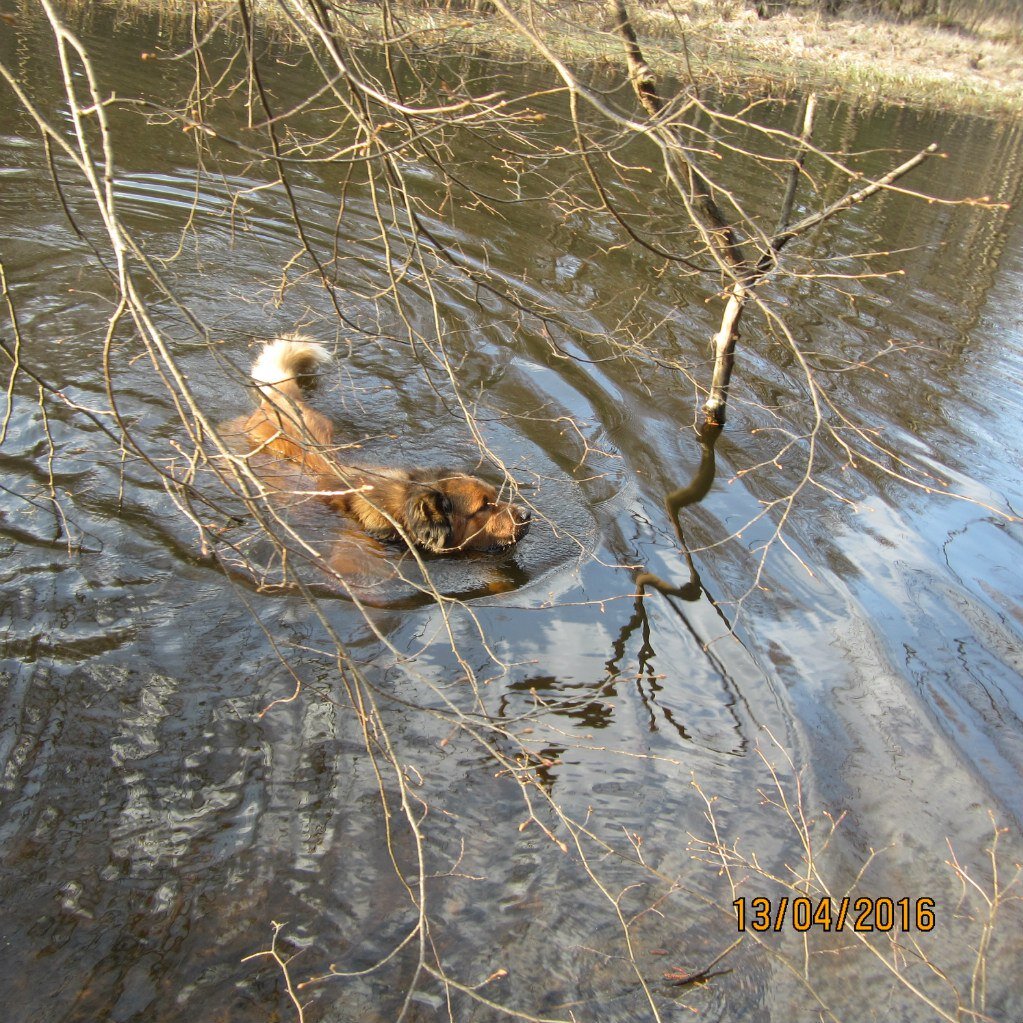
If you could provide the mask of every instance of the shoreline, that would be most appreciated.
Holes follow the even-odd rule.
[[[993,25],[986,33],[912,23],[896,23],[861,14],[829,16],[809,10],[782,11],[764,20],[739,0],[665,0],[661,6],[632,4],[633,23],[653,72],[681,79],[691,68],[701,84],[727,91],[763,90],[787,93],[807,88],[840,99],[875,102],[992,116],[1011,116],[1023,113],[1023,45]],[[396,9],[409,44],[443,48],[484,47],[497,55],[541,59],[497,14],[478,14],[440,9],[420,0],[409,0]],[[624,65],[620,42],[608,29],[605,9],[570,6],[563,15],[540,13],[536,23],[546,42],[562,59],[575,64]],[[380,7],[359,1],[344,8],[347,25],[367,42],[381,39]],[[101,0],[105,5],[172,16],[193,11],[191,0]],[[275,5],[257,0],[252,5],[267,23],[288,31],[287,23]],[[234,0],[208,0],[200,6],[215,18],[234,6]],[[84,6],[83,0],[64,0],[69,8]]]
[[[811,86],[821,92],[843,98],[992,115],[1009,115],[1023,113],[1023,48],[1007,40],[967,34],[953,29],[908,23],[899,24],[876,18],[844,16],[827,18],[817,13],[783,13],[762,21],[750,12],[741,22],[719,22],[707,36],[701,64],[721,56],[738,75],[738,81],[761,79],[791,88]]]

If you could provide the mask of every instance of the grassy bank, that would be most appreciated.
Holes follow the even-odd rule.
[[[999,32],[997,23],[983,32],[915,23],[897,23],[853,10],[831,18],[808,8],[788,9],[762,20],[744,0],[644,0],[632,3],[633,18],[650,64],[661,74],[685,75],[690,67],[700,81],[728,89],[782,91],[809,85],[823,92],[847,97],[996,114],[1023,112],[1023,51],[1014,33]],[[499,55],[525,56],[532,48],[498,13],[478,15],[459,9],[463,4],[408,0],[393,5],[408,44],[445,47],[480,46]],[[583,0],[552,0],[531,5],[533,27],[551,49],[572,62],[622,63],[620,42],[611,32],[606,3]],[[382,32],[380,3],[341,4],[349,30],[370,39]],[[191,0],[110,0],[127,8],[156,8],[168,14],[192,11]],[[256,1],[261,17],[276,23],[285,21],[271,0]],[[200,0],[200,8],[217,14],[234,5],[234,0]]]
[[[829,19],[818,12],[790,10],[763,21],[744,5],[692,4],[693,37],[703,69],[715,70],[724,63],[726,76],[739,82],[759,78],[790,84],[811,84],[823,91],[918,105],[996,112],[1023,111],[1023,51],[1011,36],[997,32],[968,34],[953,28],[914,23],[896,23],[856,12]],[[655,22],[669,23],[665,12],[648,11],[642,19],[650,35],[658,35]]]

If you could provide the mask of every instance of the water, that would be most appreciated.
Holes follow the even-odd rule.
[[[416,246],[381,177],[370,188],[362,165],[289,163],[290,200],[252,129],[237,39],[216,35],[207,46],[208,75],[226,75],[204,112],[221,136],[206,148],[153,107],[111,106],[117,211],[152,263],[132,262],[139,296],[211,424],[230,424],[252,407],[243,379],[259,340],[298,326],[336,347],[338,362],[314,396],[361,458],[383,464],[457,464],[499,479],[504,464],[537,511],[532,534],[510,553],[426,564],[443,603],[391,582],[361,608],[314,568],[300,571],[310,595],[284,587],[275,550],[206,464],[197,464],[193,491],[164,489],[158,471],[183,479],[194,447],[168,390],[127,317],[114,323],[110,249],[84,180],[57,146],[54,159],[77,235],[56,198],[38,132],[10,96],[0,109],[0,252],[22,339],[22,363],[3,445],[0,883],[4,909],[2,976],[14,1017],[44,1021],[297,1019],[269,950],[274,923],[308,1020],[498,1019],[493,1002],[539,1018],[621,1020],[816,1018],[937,1018],[853,933],[748,932],[703,985],[674,985],[664,974],[704,969],[737,938],[732,899],[794,895],[770,878],[806,874],[798,813],[788,818],[773,778],[813,823],[812,895],[935,899],[935,929],[906,935],[948,976],[947,984],[908,955],[899,968],[937,1006],[983,1005],[970,981],[988,907],[947,861],[991,892],[994,827],[1001,885],[1021,855],[1020,525],[1021,155],[1019,124],[846,103],[823,104],[817,144],[856,153],[875,171],[937,139],[946,151],[904,184],[943,197],[990,195],[997,206],[927,204],[889,193],[818,230],[810,247],[816,255],[890,251],[870,268],[904,275],[779,283],[773,294],[838,411],[877,434],[888,454],[854,460],[822,433],[813,472],[762,562],[786,505],[807,467],[805,439],[776,461],[784,430],[806,434],[814,424],[792,355],[751,316],[744,329],[727,427],[713,446],[691,429],[718,312],[709,287],[630,245],[607,218],[572,207],[568,189],[586,189],[578,166],[560,156],[532,165],[457,131],[435,152],[490,199],[471,205],[430,161],[404,150],[399,165],[427,231],[486,279],[487,291]],[[191,62],[139,57],[186,50],[187,24],[93,6],[84,18],[71,12],[107,93],[173,107],[188,93]],[[46,20],[28,5],[0,35],[0,57],[65,138],[70,124]],[[414,71],[446,96],[463,76],[474,89],[548,90],[556,83],[531,66],[420,52]],[[1001,904],[988,953],[984,1010],[995,1020],[1020,1016],[1018,910]],[[674,206],[634,144],[616,198],[673,249]],[[310,65],[279,40],[258,49],[275,110],[290,110],[314,82]],[[539,95],[513,149],[570,144],[559,96]],[[719,173],[769,222],[781,184],[748,160],[729,160]],[[301,502],[280,512],[303,541],[328,551],[338,525],[323,509]],[[324,97],[291,118],[285,146],[338,121]],[[116,407],[140,448],[121,450],[102,371],[106,334]],[[679,597],[635,596],[640,568],[684,587]],[[332,289],[325,289],[289,221],[292,200]],[[688,558],[664,507],[665,495],[693,484],[679,517]],[[755,112],[761,123],[791,125],[796,109],[780,102]],[[706,797],[736,885],[721,871]],[[841,194],[841,182],[814,166],[826,198]],[[838,259],[835,272],[863,274],[864,264]],[[204,547],[190,515],[211,529]],[[864,933],[888,957],[887,937]]]

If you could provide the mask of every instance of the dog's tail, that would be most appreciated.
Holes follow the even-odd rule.
[[[332,361],[326,349],[317,342],[298,334],[288,334],[265,344],[252,367],[251,376],[262,395],[262,402],[246,423],[246,431],[259,450],[265,449],[299,464],[319,475],[332,475],[332,464],[322,453],[330,448],[332,440],[332,427],[328,419],[303,401],[302,378],[314,375],[317,368]]]
[[[300,400],[302,392],[299,377],[313,375],[319,366],[330,363],[331,357],[320,343],[299,334],[289,334],[267,343],[263,348],[252,367],[251,375],[264,397],[272,404],[277,404],[277,399],[282,396],[293,401]]]

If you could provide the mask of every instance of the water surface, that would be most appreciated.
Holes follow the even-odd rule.
[[[195,483],[217,511],[168,495],[157,471],[183,477],[191,449],[172,395],[127,320],[113,329],[110,356],[117,410],[153,465],[118,445],[102,357],[114,296],[109,247],[84,179],[58,150],[54,158],[73,229],[56,194],[37,129],[10,98],[0,109],[2,259],[23,345],[3,447],[0,882],[4,907],[3,980],[16,1017],[43,1021],[297,1018],[272,961],[243,959],[269,947],[275,920],[296,982],[349,972],[302,988],[307,1020],[498,1019],[498,1010],[416,969],[420,958],[492,1001],[541,1018],[610,1020],[817,1018],[936,1018],[851,936],[811,932],[808,948],[791,928],[742,941],[705,986],[673,986],[664,973],[702,969],[735,940],[734,895],[781,897],[779,884],[735,865],[736,893],[711,853],[707,797],[722,841],[786,880],[804,852],[766,764],[814,823],[815,863],[835,894],[935,900],[935,930],[911,934],[949,983],[907,958],[905,970],[941,1006],[967,1005],[985,905],[948,865],[950,854],[988,892],[995,826],[1002,884],[1021,854],[1020,508],[1022,223],[1019,124],[848,103],[826,103],[818,118],[820,147],[858,153],[869,172],[936,139],[949,154],[918,171],[911,186],[944,197],[988,195],[1001,206],[927,204],[889,193],[820,229],[810,249],[842,256],[884,249],[871,268],[901,276],[860,276],[865,264],[836,259],[837,280],[780,283],[772,295],[827,382],[827,396],[893,453],[873,465],[826,441],[776,543],[780,505],[805,472],[806,442],[776,461],[782,431],[808,430],[807,395],[787,349],[750,318],[740,352],[728,426],[713,448],[692,429],[718,306],[704,280],[687,278],[623,240],[610,220],[564,209],[570,160],[527,169],[457,132],[444,156],[504,201],[520,188],[530,203],[461,206],[434,164],[407,153],[401,167],[430,233],[494,285],[488,292],[414,245],[407,217],[376,221],[387,184],[337,165],[294,164],[285,194],[270,164],[232,144],[250,138],[242,86],[206,111],[226,139],[203,149],[172,120],[113,105],[116,209],[153,264],[135,268],[141,298],[210,423],[227,425],[252,408],[244,376],[261,340],[299,325],[338,353],[314,397],[359,456],[380,464],[457,464],[500,480],[504,466],[537,512],[531,536],[505,555],[427,563],[443,604],[398,584],[363,608],[309,569],[310,599],[286,587],[271,543],[202,466]],[[186,25],[94,6],[79,30],[107,92],[173,106],[187,91],[189,61],[139,57],[186,51]],[[53,125],[71,131],[48,26],[27,7],[0,37],[0,55]],[[1020,1016],[1018,910],[1005,905],[989,953],[985,1011],[996,1020]],[[466,75],[475,88],[551,89],[556,83],[531,66],[431,54],[415,71],[442,83]],[[312,68],[282,42],[260,42],[260,59],[274,103],[283,111],[310,91]],[[677,213],[636,146],[624,152],[646,186],[620,198],[669,233]],[[754,211],[769,219],[779,181],[739,159],[721,171]],[[563,97],[534,98],[529,146],[564,143]],[[317,549],[329,548],[337,523],[306,500],[286,520]],[[690,564],[664,507],[665,496],[714,470],[707,494],[679,512]],[[418,915],[401,879],[425,873],[431,943],[408,942]],[[678,598],[636,597],[640,568],[687,587]],[[322,132],[336,115],[327,98],[294,117],[294,131]],[[215,36],[206,53],[228,82],[238,39]],[[298,246],[292,202],[333,286],[328,290]],[[199,540],[190,515],[218,525],[222,563]],[[780,102],[756,111],[761,123],[791,125],[795,106]],[[521,311],[500,292],[550,313],[547,320]],[[403,823],[403,795],[424,841]],[[842,188],[817,167],[825,197]]]

